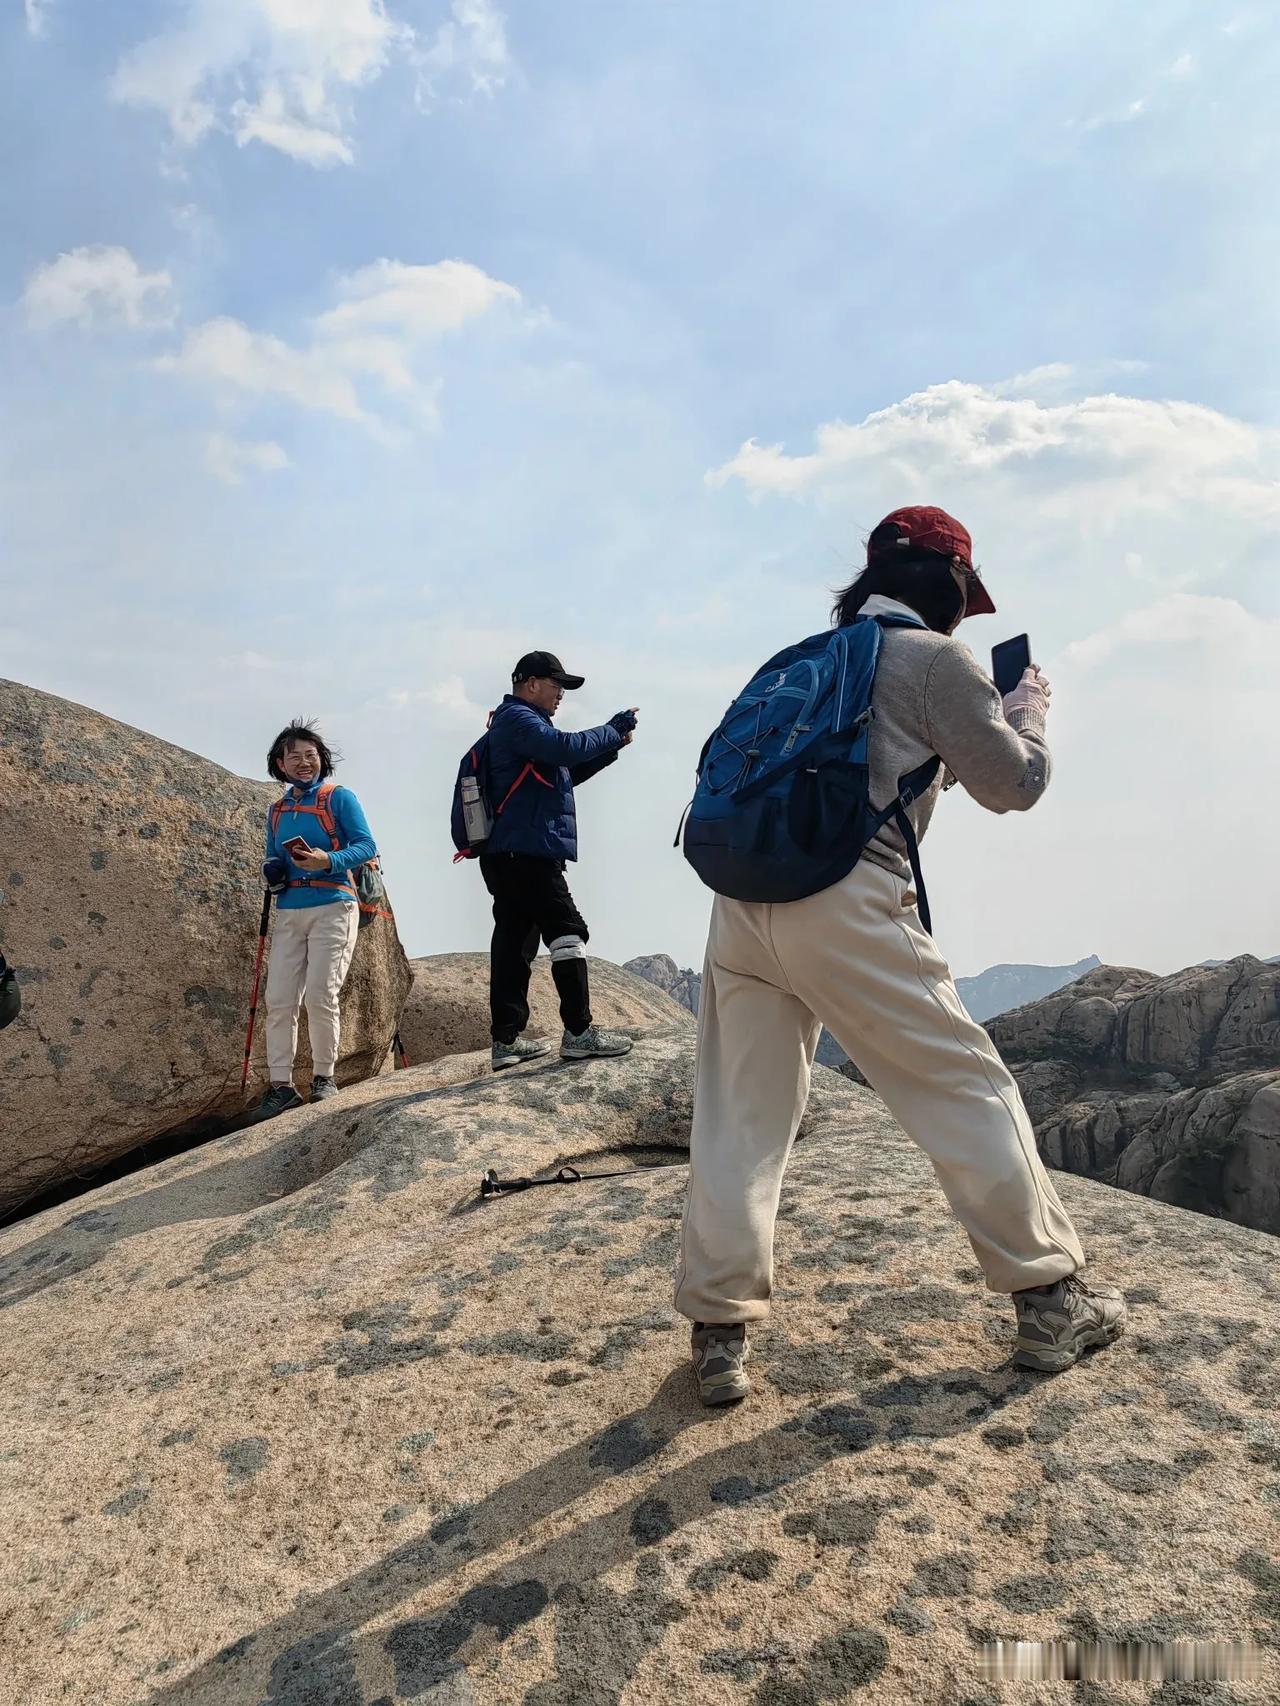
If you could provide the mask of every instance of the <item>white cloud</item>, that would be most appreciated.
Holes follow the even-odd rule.
[[[48,17],[53,5],[53,0],[24,0],[25,15],[27,31],[33,37],[40,37],[45,34]]]
[[[425,49],[408,23],[391,15],[384,0],[187,0],[180,22],[130,49],[116,68],[111,90],[118,101],[163,112],[175,143],[190,148],[216,130],[232,135],[240,147],[257,142],[310,166],[324,168],[353,162],[352,107],[354,96],[398,62],[416,69],[420,93],[461,81],[470,92],[491,92],[502,84],[510,61],[502,17],[487,0],[454,0],[452,14]]]
[[[366,419],[350,372],[321,352],[298,349],[272,335],[252,331],[240,321],[223,317],[205,323],[190,332],[178,354],[161,358],[159,366],[220,388],[261,396],[276,395],[305,408],[334,414],[356,422]]]
[[[207,439],[203,458],[205,469],[228,484],[239,485],[248,473],[277,471],[289,466],[289,458],[281,446],[272,441],[241,441],[221,432],[213,432]]]
[[[308,341],[297,345],[224,316],[191,329],[178,353],[161,358],[159,366],[224,392],[253,397],[279,397],[305,409],[330,414],[381,432],[382,422],[363,397],[363,388],[372,382],[384,393],[400,396],[415,405],[418,421],[435,421],[438,381],[417,371],[416,358],[420,344],[432,334],[456,329],[500,304],[521,302],[519,291],[461,260],[419,266],[383,259],[342,278],[338,284],[339,305],[311,320]]]
[[[1123,511],[1150,510],[1166,513],[1191,500],[1217,503],[1258,522],[1280,520],[1280,436],[1197,404],[1105,394],[1050,405],[1006,394],[1006,387],[950,381],[931,386],[854,424],[834,420],[817,428],[813,453],[789,456],[781,446],[747,440],[732,459],[705,476],[712,487],[737,479],[754,494],[773,492],[797,495],[865,484],[870,474],[890,474],[910,493],[932,482],[961,483],[972,477],[1045,487],[1049,506],[1087,503],[1094,520],[1112,520]]]
[[[22,301],[30,325],[44,328],[69,321],[84,327],[121,324],[135,330],[172,323],[172,279],[167,271],[145,273],[129,251],[123,247],[99,245],[78,248],[36,268],[28,278]]]
[[[335,124],[306,121],[291,111],[284,92],[279,85],[269,85],[256,103],[238,101],[231,110],[237,144],[241,147],[256,139],[302,163],[318,167],[352,163],[354,157],[349,145]],[[333,116],[322,111],[319,116],[329,119]]]
[[[1228,647],[1236,650],[1239,665],[1246,664],[1245,653],[1253,652],[1257,662],[1264,662],[1268,676],[1273,675],[1277,624],[1264,622],[1233,598],[1187,594],[1179,591],[1150,606],[1129,612],[1111,625],[1070,644],[1063,653],[1066,661],[1088,671],[1112,659],[1117,653],[1128,654],[1136,648],[1192,642],[1201,647]]]
[[[338,290],[342,303],[317,318],[316,329],[324,336],[342,335],[376,326],[410,338],[454,329],[500,302],[520,303],[520,293],[512,286],[495,279],[468,262],[448,260],[430,265],[413,265],[383,258],[341,279]]]
[[[460,675],[450,674],[442,677],[425,689],[389,691],[385,701],[400,710],[422,708],[435,712],[435,721],[447,728],[456,728],[474,732],[484,727],[488,712],[469,698],[464,680]]]
[[[1140,118],[1148,111],[1148,101],[1146,97],[1139,97],[1118,108],[1102,112],[1085,121],[1081,128],[1087,132],[1122,124],[1131,123]]]
[[[440,87],[451,80],[459,80],[474,93],[490,95],[505,84],[511,63],[503,16],[488,0],[452,0],[450,19],[440,26],[430,46],[414,56],[419,74],[419,104],[428,105],[437,97]]]

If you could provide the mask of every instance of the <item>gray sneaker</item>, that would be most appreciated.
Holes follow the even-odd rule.
[[[310,1097],[312,1103],[322,1101],[338,1095],[338,1088],[335,1077],[331,1075],[318,1075],[312,1078]]]
[[[1059,1372],[1072,1366],[1087,1348],[1110,1344],[1123,1333],[1128,1309],[1120,1293],[1112,1288],[1090,1286],[1076,1273],[1051,1284],[1013,1293],[1018,1325],[1018,1338],[1013,1361],[1017,1366],[1045,1372]]]
[[[271,1085],[258,1106],[250,1117],[250,1123],[255,1123],[275,1117],[280,1114],[303,1105],[302,1098],[291,1084]]]
[[[492,1070],[498,1071],[542,1056],[550,1052],[552,1044],[544,1040],[516,1038],[512,1043],[493,1042],[491,1054]]]
[[[749,1393],[750,1385],[743,1366],[749,1354],[745,1324],[694,1324],[691,1339],[692,1359],[702,1403],[709,1406],[726,1404],[741,1400]]]
[[[632,1039],[624,1034],[604,1030],[593,1024],[577,1036],[565,1030],[560,1047],[560,1058],[569,1060],[614,1057],[628,1054],[634,1045]]]

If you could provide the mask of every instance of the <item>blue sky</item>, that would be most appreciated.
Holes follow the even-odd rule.
[[[505,11],[491,0],[9,1],[0,21],[7,168],[0,176],[3,552],[15,571],[0,619],[0,672],[130,721],[249,775],[289,715],[318,713],[379,836],[406,944],[415,955],[484,945],[488,924],[477,874],[450,866],[446,815],[453,769],[521,650],[549,645],[590,679],[565,719],[582,724],[639,703],[639,740],[582,798],[583,859],[574,883],[600,952],[700,959],[708,898],[670,845],[701,741],[741,679],[777,646],[819,628],[870,524],[902,501],[940,501],[967,522],[1001,612],[961,631],[976,652],[1025,627],[1054,683],[1055,784],[1036,813],[1002,821],[949,794],[925,849],[940,940],[960,973],[1000,960],[1106,959],[1166,970],[1204,957],[1280,951],[1280,911],[1263,875],[1280,823],[1275,794],[1280,535],[1276,30],[1267,8],[1245,4],[1062,5],[568,4]]]

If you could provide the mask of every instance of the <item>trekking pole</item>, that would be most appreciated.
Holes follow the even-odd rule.
[[[408,1069],[409,1065],[407,1054],[404,1048],[398,1029],[393,1036],[393,1049],[398,1056],[403,1069]]]
[[[249,1074],[252,1043],[258,999],[262,964],[269,925],[272,895],[269,889],[264,895],[249,1014],[242,1070],[241,1087],[242,1095],[246,1088]]]
[[[541,1177],[521,1177],[502,1179],[492,1167],[483,1176],[480,1189],[481,1198],[486,1200],[542,1186],[629,1177],[646,1172],[688,1165],[687,1156],[670,1161],[640,1164],[633,1167],[609,1171],[583,1173],[571,1165],[562,1166],[554,1175]]]

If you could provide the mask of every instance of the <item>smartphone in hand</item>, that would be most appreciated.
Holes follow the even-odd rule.
[[[283,845],[286,851],[296,858],[300,855],[306,855],[312,851],[311,847],[302,836],[294,836],[285,841]]]
[[[1032,663],[1031,651],[1028,636],[1024,633],[995,646],[992,651],[992,678],[1002,698],[1012,692]]]

